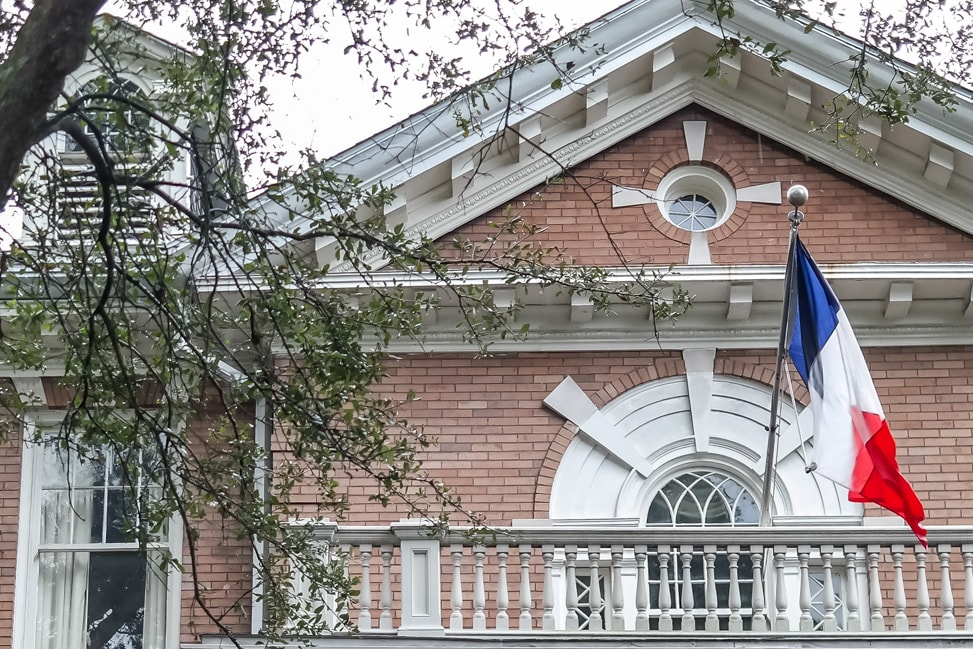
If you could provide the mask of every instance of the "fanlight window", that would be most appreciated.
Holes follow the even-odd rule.
[[[648,525],[712,526],[756,525],[759,521],[759,507],[756,500],[749,490],[733,478],[714,471],[694,471],[680,475],[669,482],[659,491],[650,504],[646,521]]]

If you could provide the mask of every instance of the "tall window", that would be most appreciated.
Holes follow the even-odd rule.
[[[147,530],[143,517],[145,503],[157,490],[145,478],[152,459],[138,450],[104,450],[85,458],[53,439],[40,447],[39,506],[38,582],[36,589],[36,617],[28,616],[28,624],[35,620],[35,649],[161,649],[165,648],[167,592],[165,575],[160,566],[167,550],[166,529]],[[146,541],[143,550],[136,539],[140,536]]]
[[[697,527],[755,525],[759,522],[759,509],[756,500],[747,488],[734,479],[719,472],[702,470],[683,473],[665,484],[651,501],[647,516],[647,524],[651,526],[690,526]],[[729,616],[730,563],[725,547],[717,552],[714,565],[717,599],[717,611],[722,628],[727,629]],[[701,550],[693,552],[690,564],[690,580],[696,612],[697,627],[701,629],[705,621],[705,559]],[[745,628],[749,628],[753,585],[752,561],[749,555],[741,553],[738,559],[738,580],[741,597],[741,611]],[[678,549],[674,549],[668,558],[667,577],[670,590],[670,601],[678,609],[684,580],[681,558]],[[650,601],[657,603],[661,581],[661,563],[657,555],[649,560],[648,569]],[[681,620],[677,618],[672,621],[677,629],[681,624]]]

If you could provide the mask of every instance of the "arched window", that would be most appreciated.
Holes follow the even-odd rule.
[[[673,479],[661,488],[651,502],[646,521],[647,525],[714,526],[756,525],[759,521],[759,507],[756,500],[747,488],[735,479],[718,472],[701,470],[684,473]]]
[[[129,104],[126,99],[145,100],[145,93],[134,81],[123,79],[109,79],[102,77],[86,83],[77,93],[78,98],[91,98],[81,106],[81,110],[88,119],[83,125],[86,134],[94,138],[96,130],[104,140],[106,148],[112,151],[127,153],[134,153],[147,140],[149,121],[148,115]],[[71,152],[81,152],[82,148],[78,142],[69,137],[66,143],[66,151]]]

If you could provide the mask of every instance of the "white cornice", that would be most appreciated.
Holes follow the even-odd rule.
[[[677,266],[659,285],[663,293],[676,283],[694,297],[692,308],[674,323],[652,324],[646,309],[618,303],[611,314],[594,313],[584,318],[571,317],[577,307],[567,293],[541,290],[533,280],[511,288],[499,272],[472,271],[456,279],[455,286],[485,285],[510,292],[522,307],[517,324],[530,323],[530,333],[525,341],[497,340],[490,349],[494,353],[542,351],[593,351],[705,348],[772,349],[778,340],[784,267],[772,265],[744,265],[740,266]],[[969,316],[973,286],[973,263],[866,263],[822,265],[822,270],[844,306],[863,346],[973,345],[973,319]],[[392,351],[473,352],[473,348],[460,338],[459,315],[447,289],[438,289],[442,304],[436,315],[426,323],[423,341],[403,340],[391,344]],[[351,293],[363,299],[369,291],[394,286],[410,291],[428,292],[442,286],[429,276],[377,272],[365,287],[355,275],[331,276],[320,288]],[[912,292],[908,309],[889,313],[888,297],[906,283]],[[745,316],[730,308],[735,286],[748,286],[750,299]],[[619,285],[629,277],[628,272],[617,270],[609,274],[609,284]],[[203,292],[223,289],[232,294],[236,287],[200,285]]]

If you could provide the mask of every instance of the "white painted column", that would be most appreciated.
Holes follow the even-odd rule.
[[[400,541],[402,579],[401,580],[401,623],[398,631],[398,635],[444,635],[445,631],[442,625],[441,608],[440,545],[439,539],[430,537],[421,521],[405,519],[392,525],[392,531]]]

